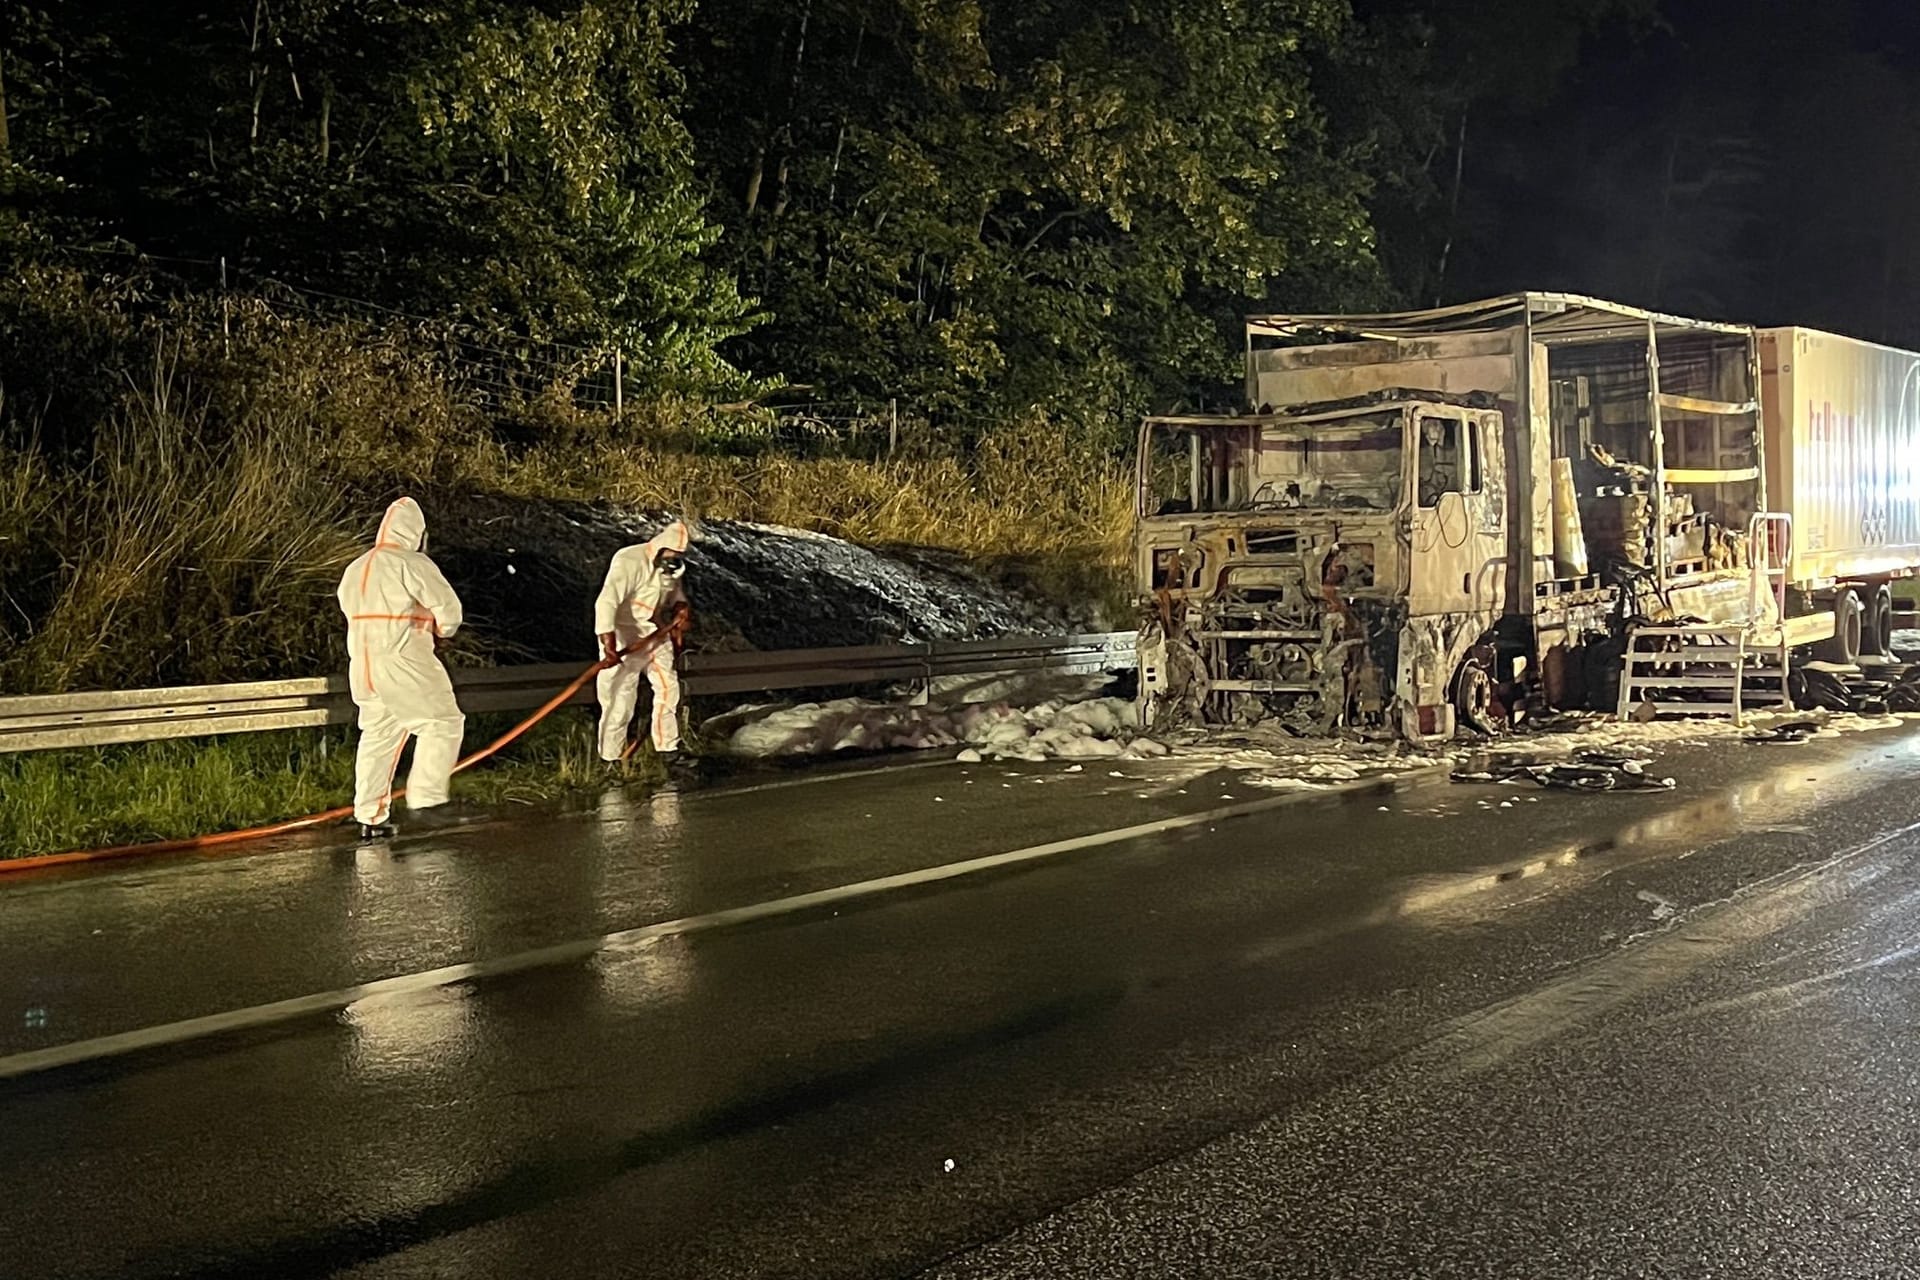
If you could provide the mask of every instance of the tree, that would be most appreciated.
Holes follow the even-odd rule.
[[[1364,200],[1368,178],[1352,157],[1331,148],[1312,90],[1313,55],[1345,37],[1344,5],[1336,0],[1096,0],[936,4],[926,0],[708,0],[690,32],[690,126],[726,232],[721,252],[775,318],[737,345],[743,361],[848,395],[900,395],[948,417],[1042,407],[1104,421],[1213,390],[1234,378],[1242,313],[1281,300],[1321,306],[1380,294]]]
[[[1848,0],[1812,7],[1789,0],[1755,0],[1734,23],[1714,0],[1665,0],[1657,29],[1622,27],[1593,40],[1536,111],[1480,109],[1447,293],[1450,298],[1536,286],[1594,293],[1675,311],[1764,324],[1808,324],[1908,346],[1920,343],[1920,256],[1911,251],[1907,229],[1920,214],[1920,109],[1914,59],[1890,37],[1917,15],[1885,0]],[[1405,245],[1397,212],[1375,202],[1388,245]],[[1427,189],[1423,209],[1436,220],[1446,204]],[[1388,257],[1398,276],[1406,255]]]
[[[504,0],[215,0],[101,0],[37,15],[45,72],[33,95],[40,127],[19,139],[20,157],[61,180],[63,193],[28,210],[63,238],[120,239],[149,252],[218,259],[303,286],[457,318],[493,337],[625,346],[639,370],[667,383],[727,376],[713,346],[747,326],[749,310],[729,281],[701,258],[718,232],[706,222],[676,104],[682,85],[670,59],[669,27],[686,16],[685,0],[554,0],[531,6]]]
[[[1339,100],[1386,145],[1376,154],[1377,185],[1369,208],[1382,229],[1395,281],[1406,295],[1426,306],[1483,290],[1472,282],[1486,275],[1474,255],[1505,255],[1510,222],[1501,204],[1502,166],[1512,167],[1512,138],[1545,117],[1557,128],[1566,126],[1570,116],[1546,108],[1578,72],[1596,34],[1626,29],[1638,37],[1656,20],[1659,0],[1355,0],[1355,11],[1367,34],[1357,45],[1365,54],[1343,62]],[[1554,155],[1528,152],[1530,160]]]

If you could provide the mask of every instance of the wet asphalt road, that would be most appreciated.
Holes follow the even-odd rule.
[[[1918,1276],[1920,1038],[1920,734],[1893,730],[1804,745],[1671,750],[1661,764],[1683,780],[1674,794],[1582,796],[1428,782],[1098,843],[956,879],[893,884],[744,921],[715,913],[1258,799],[1226,774],[1182,779],[1148,766],[936,766],[738,792],[607,799],[596,811],[460,830],[379,853],[296,843],[273,856],[177,861],[0,883],[0,1274],[11,1276],[1448,1276]],[[80,1062],[38,1071],[31,1054],[78,1043]]]

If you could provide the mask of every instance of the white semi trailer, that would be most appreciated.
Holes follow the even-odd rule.
[[[1789,572],[1789,615],[1826,612],[1834,619],[1834,635],[1821,655],[1841,663],[1888,652],[1893,610],[1890,584],[1913,576],[1920,563],[1920,355],[1809,329],[1759,329],[1767,503],[1792,515],[1794,546]]]
[[[1790,652],[1811,646],[1838,662],[1886,650],[1892,622],[1891,583],[1920,569],[1920,356],[1825,334],[1696,321],[1570,295],[1531,293],[1438,310],[1371,316],[1260,316],[1247,322],[1247,409],[1243,414],[1147,419],[1140,433],[1136,577],[1140,601],[1143,714],[1219,723],[1279,717],[1304,732],[1347,728],[1422,739],[1449,736],[1461,720],[1489,730],[1524,707],[1657,708],[1669,699],[1715,700],[1737,713],[1763,683],[1784,701]]]

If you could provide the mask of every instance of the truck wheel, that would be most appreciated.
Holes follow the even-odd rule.
[[[1853,665],[1860,655],[1863,629],[1863,608],[1854,589],[1850,587],[1836,588],[1832,604],[1835,623],[1834,637],[1820,643],[1815,649],[1820,661],[1841,665]]]
[[[1470,660],[1463,664],[1456,676],[1454,699],[1456,714],[1459,720],[1477,733],[1486,736],[1493,736],[1498,732],[1491,712],[1493,689],[1492,679],[1478,661]]]
[[[1893,623],[1893,601],[1890,586],[1881,584],[1867,593],[1862,620],[1861,653],[1876,656],[1891,656]]]
[[[1582,647],[1587,708],[1595,711],[1614,712],[1618,703],[1622,670],[1622,653],[1620,644],[1609,637],[1600,636],[1589,639]]]

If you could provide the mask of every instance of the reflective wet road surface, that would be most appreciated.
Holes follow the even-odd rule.
[[[741,790],[611,798],[586,813],[538,814],[368,852],[300,841],[266,856],[178,861],[0,882],[0,1273],[9,1276],[1507,1276],[1920,1275],[1912,1233],[1920,1077],[1920,734],[1889,730],[1803,744],[1671,749],[1657,768],[1681,779],[1672,794],[1580,795],[1413,779],[1397,790],[1283,805],[1231,775],[1175,776],[1162,767],[937,765]]]

